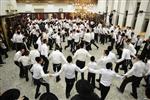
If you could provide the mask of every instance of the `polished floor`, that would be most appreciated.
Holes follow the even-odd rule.
[[[36,87],[33,85],[31,75],[29,72],[29,81],[27,82],[26,83],[25,79],[20,79],[18,74],[19,72],[19,68],[13,63],[13,59],[15,52],[16,51],[10,51],[9,53],[8,51],[9,57],[9,58],[3,60],[7,63],[3,65],[0,65],[0,93],[2,93],[7,90],[13,88],[15,88],[20,89],[21,93],[21,95],[25,95],[31,99],[29,100],[36,100],[34,99],[35,89]],[[127,86],[124,93],[123,94],[119,93],[117,89],[115,88],[121,84],[122,80],[118,79],[114,79],[110,90],[106,98],[106,100],[136,100],[130,95],[131,89],[131,83],[127,85]],[[54,77],[49,78],[51,77],[46,78],[46,80],[50,85],[50,91],[56,95],[59,99],[60,100],[67,100],[65,96],[65,86],[64,75],[62,72],[61,77],[61,81],[57,83],[56,82]],[[95,56],[97,60],[103,53],[104,49],[106,49],[106,48],[108,44],[104,45],[98,44],[99,46],[99,47],[98,51],[96,47],[92,46],[93,50],[89,52],[91,53],[90,54]],[[138,91],[138,100],[144,100],[145,97],[144,92],[145,90],[142,84],[144,84],[144,81],[142,80],[141,84],[137,91]],[[69,48],[65,50],[62,50],[66,57],[72,54],[69,52]],[[77,93],[74,87],[71,92],[71,97],[75,95]],[[46,91],[45,87],[41,86],[40,91],[42,93],[44,93]],[[53,73],[51,63],[49,66],[49,70],[52,74]],[[96,89],[94,90],[100,97],[100,91]],[[87,77],[87,72],[85,72],[85,77]],[[80,79],[80,74],[78,74],[78,79]],[[96,81],[96,86],[98,86],[98,84]],[[123,72],[118,73],[121,74],[123,74]],[[63,43],[63,47],[65,44],[66,43]],[[98,77],[98,76],[99,75],[95,76]],[[70,100],[70,99],[71,98],[67,99]],[[89,59],[87,62],[88,63]]]

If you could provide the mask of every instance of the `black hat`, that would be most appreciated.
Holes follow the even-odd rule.
[[[88,95],[92,93],[93,93],[94,89],[92,85],[86,80],[81,80],[77,81],[76,85],[76,89],[79,94],[82,95]]]
[[[45,93],[41,95],[39,100],[58,100],[58,99],[55,94],[51,93]]]
[[[14,100],[18,99],[20,95],[20,91],[17,89],[10,89],[8,90],[1,95],[1,100]]]

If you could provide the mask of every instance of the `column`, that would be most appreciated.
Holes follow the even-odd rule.
[[[119,0],[114,0],[113,10],[117,11],[118,10]],[[112,21],[113,25],[117,25],[116,20],[117,22],[117,14],[118,16],[117,12],[112,13],[114,14],[113,17]]]
[[[129,2],[129,6],[127,18],[126,26],[131,26],[132,27],[133,26],[135,11],[136,13],[137,1],[138,0],[130,0]]]
[[[125,15],[126,7],[127,0],[121,0],[120,8],[119,12],[122,14],[119,14],[119,19],[118,26],[119,24],[121,28],[122,27],[124,20]]]
[[[98,0],[97,9],[98,11],[102,13],[105,12],[106,12],[106,0]]]
[[[149,18],[149,23],[147,29],[145,36],[145,40],[146,39],[150,36],[150,20]]]
[[[109,25],[109,16],[112,10],[113,10],[113,6],[114,2],[113,0],[108,0],[107,3],[108,1],[108,6],[107,17],[106,24]]]
[[[138,34],[142,31],[142,27],[144,22],[145,16],[147,14],[143,13],[139,13],[137,19],[135,27],[135,33]],[[141,0],[141,3],[139,11],[146,11],[149,3],[150,1],[148,0]]]

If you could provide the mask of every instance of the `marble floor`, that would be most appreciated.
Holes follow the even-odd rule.
[[[34,99],[35,89],[36,87],[33,85],[31,75],[29,72],[29,81],[27,82],[26,83],[25,79],[20,79],[18,74],[19,72],[19,68],[13,63],[13,59],[15,52],[16,51],[9,51],[8,54],[9,54],[9,58],[3,60],[7,63],[3,65],[0,65],[0,93],[2,93],[7,90],[12,88],[16,88],[20,90],[21,91],[21,95],[25,95],[31,99],[29,100],[36,100]],[[121,84],[122,80],[118,79],[114,79],[110,90],[106,98],[106,100],[136,100],[130,95],[131,89],[131,84],[128,84],[126,88],[124,93],[123,94],[119,93],[117,89],[115,88]],[[62,72],[61,77],[61,81],[60,81],[57,83],[56,84],[55,78],[51,77],[52,78],[46,78],[46,80],[50,85],[50,91],[56,95],[59,99],[60,100],[67,100],[65,96],[65,86],[64,75]],[[92,45],[93,50],[89,52],[91,53],[90,54],[95,56],[97,60],[100,56],[101,56],[104,50],[105,49],[106,49],[108,44],[104,45],[98,44],[99,45],[99,49],[97,51],[97,48],[93,46]],[[145,97],[144,92],[145,90],[142,84],[144,84],[144,83],[143,79],[140,86],[137,91],[138,91],[138,100],[144,100]],[[69,50],[69,48],[65,50],[63,50],[64,55],[67,57],[68,55],[72,55]],[[77,93],[74,87],[71,92],[71,97],[75,95]],[[40,91],[42,93],[44,93],[46,91],[45,87],[41,86]],[[53,73],[51,64],[49,64],[49,70],[52,74]],[[100,97],[100,91],[96,89],[94,90]],[[87,77],[87,72],[85,72],[85,77]],[[78,79],[80,79],[80,74],[78,74]],[[98,86],[98,84],[96,81],[96,86]],[[63,47],[65,44],[67,43],[63,43]],[[123,74],[123,72],[118,73],[121,74]],[[88,62],[90,60],[87,60],[87,64]],[[98,74],[96,77],[98,78]],[[70,100],[70,99],[71,98],[67,99]]]

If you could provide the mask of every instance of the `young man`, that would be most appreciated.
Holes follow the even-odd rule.
[[[23,56],[22,56],[18,59],[19,63],[20,61],[23,67],[23,74],[25,77],[27,82],[29,80],[28,73],[28,69],[30,69],[31,64],[31,60],[29,56],[29,52],[27,51],[26,51]]]
[[[43,68],[41,64],[43,63],[43,59],[40,57],[36,57],[36,59],[35,59],[37,63],[34,64],[30,71],[33,72],[33,76],[34,84],[37,85],[35,97],[36,100],[38,98],[40,94],[39,91],[41,85],[45,86],[46,87],[46,91],[49,92],[49,85],[43,78],[43,77],[47,77],[51,75],[47,74],[45,74],[43,70]]]
[[[91,69],[91,72],[101,74],[100,86],[101,94],[101,100],[105,100],[106,97],[110,89],[111,84],[114,76],[115,77],[121,78],[121,76],[117,74],[113,71],[112,70],[112,63],[110,62],[106,64],[106,69],[95,70]]]
[[[22,48],[17,52],[16,53],[14,57],[14,62],[20,69],[19,75],[21,79],[22,78],[24,77],[23,72],[23,68],[22,64],[18,61],[19,59],[25,51],[25,50],[26,49]]]
[[[40,48],[41,52],[40,50],[41,54],[42,59],[43,57],[44,63],[43,61],[44,65],[43,69],[45,73],[48,73],[48,69],[49,63],[48,57],[49,49],[47,45],[47,40],[45,39],[44,38],[43,43],[41,46],[41,50]]]
[[[83,48],[84,46],[84,44],[80,44],[80,49],[77,50],[74,55],[73,58],[76,59],[76,64],[80,69],[81,67],[81,69],[85,67],[85,62],[88,56],[89,59],[91,56],[88,51]],[[84,78],[84,73],[81,73],[81,76],[83,80]],[[77,76],[78,74],[76,71],[76,79],[77,81]]]
[[[137,55],[136,60],[136,61],[133,65],[133,66],[124,76],[125,78],[121,84],[119,88],[116,88],[122,93],[123,93],[126,86],[129,82],[132,82],[132,93],[130,93],[135,99],[139,98],[137,96],[137,88],[138,88],[143,77],[144,74],[145,76],[146,72],[147,72],[145,63],[142,61],[141,56]]]
[[[36,63],[35,59],[36,57],[40,57],[40,52],[38,50],[38,44],[34,44],[34,49],[30,51],[30,54],[29,55],[31,59],[31,63],[32,65]]]
[[[53,71],[55,72],[59,72],[61,68],[61,66],[63,62],[67,63],[66,59],[63,54],[64,53],[60,52],[59,47],[56,46],[56,50],[54,52],[53,50],[49,57],[49,59],[53,65]],[[56,82],[59,82],[60,81],[60,77],[58,75],[56,78]]]
[[[78,68],[75,64],[72,63],[72,58],[73,57],[69,56],[67,58],[67,62],[69,63],[64,64],[59,72],[55,74],[52,74],[52,76],[58,76],[63,70],[65,72],[65,76],[66,86],[66,98],[69,98],[70,97],[70,93],[73,87],[75,80],[75,71],[84,72],[87,68],[88,67],[84,67],[83,69]]]
[[[88,63],[87,67],[88,65],[88,79],[86,79],[90,82],[89,83],[93,85],[94,88],[95,86],[95,75],[96,77],[95,73],[93,73],[92,74],[91,69],[97,69],[97,64],[95,60],[95,57],[93,56],[89,59],[92,60]]]

